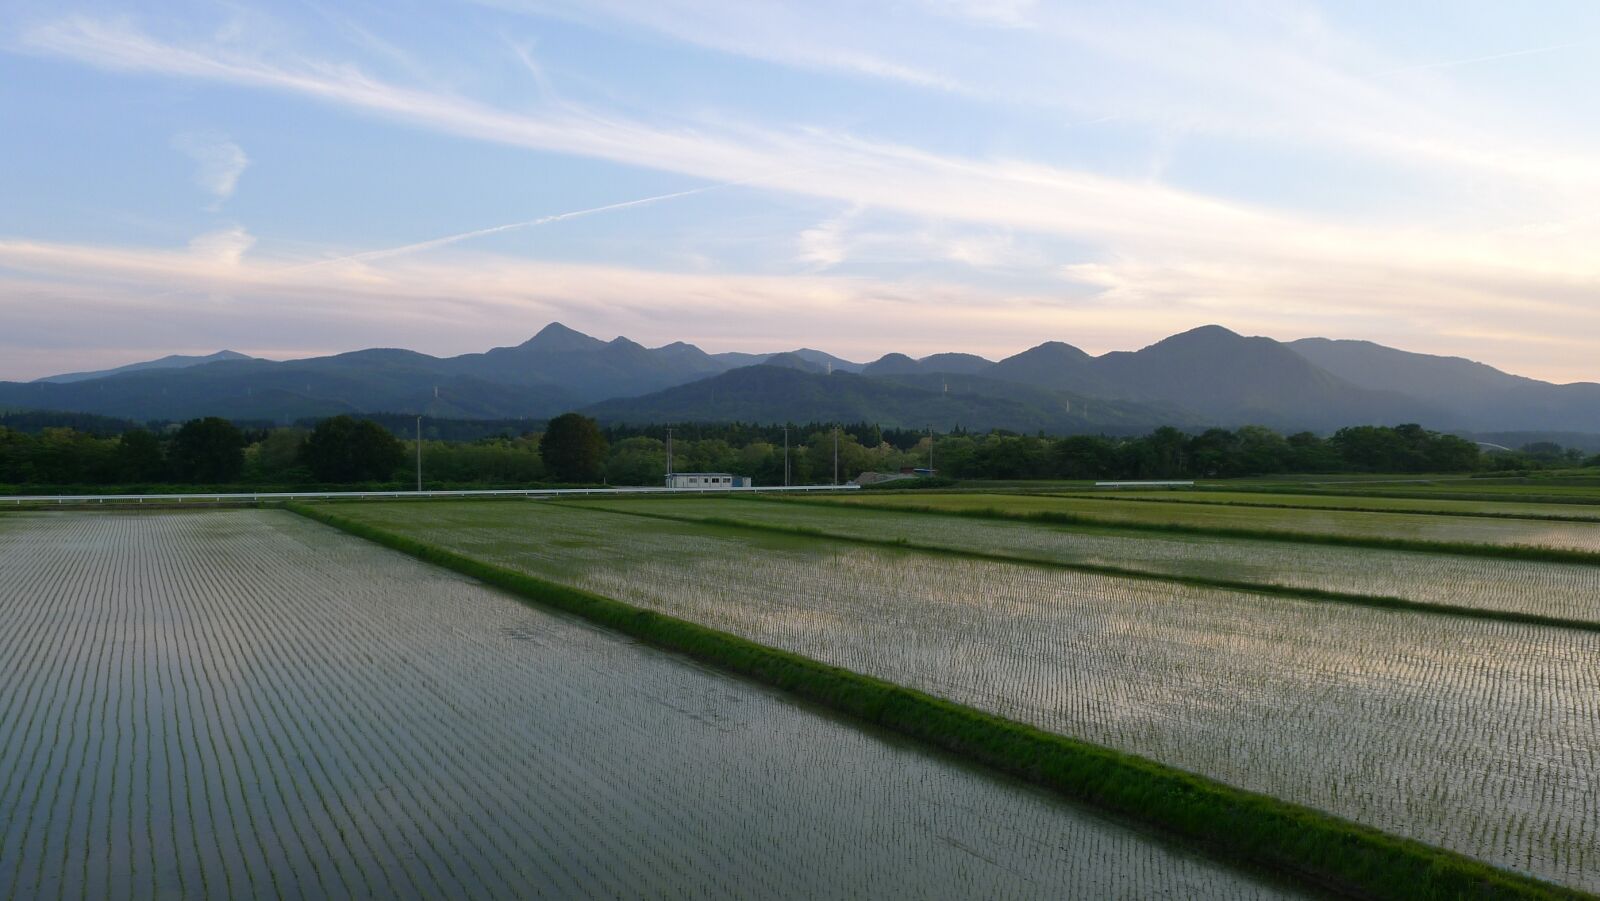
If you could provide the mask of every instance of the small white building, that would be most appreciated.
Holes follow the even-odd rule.
[[[722,489],[751,487],[751,479],[726,473],[669,473],[665,479],[665,487],[675,489]]]

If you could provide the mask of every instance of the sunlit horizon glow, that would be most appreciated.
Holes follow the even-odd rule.
[[[1600,8],[1558,1],[1512,18],[1490,3],[1195,2],[1118,7],[1023,0],[922,0],[900,5],[494,0],[448,9],[287,10],[275,6],[179,4],[131,15],[109,4],[0,0],[0,151],[0,379],[24,379],[225,348],[277,360],[391,345],[443,356],[519,343],[552,320],[598,337],[764,353],[807,346],[865,363],[885,353],[972,352],[995,360],[1052,339],[1095,353],[1131,349],[1213,322],[1250,336],[1351,338],[1481,362],[1556,382],[1600,380],[1600,212],[1600,126],[1579,115],[1599,65],[1590,51]]]

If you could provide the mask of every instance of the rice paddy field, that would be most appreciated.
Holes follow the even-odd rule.
[[[1235,507],[1178,502],[1132,502],[1124,500],[1029,494],[936,493],[916,491],[900,493],[866,493],[832,497],[825,502],[892,509],[929,508],[950,512],[995,511],[1007,515],[1064,514],[1103,524],[1148,527],[1175,526],[1193,529],[1228,529],[1301,535],[1479,544],[1506,547],[1529,547],[1600,554],[1600,522],[1562,522],[1459,516],[1432,516],[1416,513],[1362,512],[1335,510]]]
[[[768,692],[565,617],[537,610],[467,579],[283,511],[238,510],[172,513],[8,513],[0,524],[0,898],[643,897],[1289,897],[1289,892],[1038,792],[829,717]],[[749,630],[791,638],[843,632],[852,617],[848,594],[832,612],[807,600],[741,607],[732,594],[760,587],[731,577],[749,563],[750,542],[723,541],[702,561],[697,538],[649,528],[632,550],[616,514],[548,509],[532,504],[392,505],[342,510],[449,539],[452,530],[471,548],[644,600],[643,581],[662,575],[661,598],[694,595],[702,616],[770,623]],[[1539,812],[1566,801],[1569,750],[1547,748],[1548,729],[1524,736],[1522,747],[1550,756],[1517,767],[1539,790],[1463,772],[1462,782],[1530,808],[1489,833],[1491,844],[1560,875],[1587,858],[1568,850],[1594,834]],[[1021,711],[1064,687],[1052,675],[1025,692],[1009,664],[975,687],[964,668],[951,673],[951,693],[1015,694]],[[879,562],[787,548],[772,586]],[[878,642],[899,671],[912,672],[933,649]],[[1563,687],[1538,703],[1559,724],[1576,715]],[[1122,695],[1071,702],[1065,709],[1111,709]],[[839,656],[859,662],[860,644],[841,644]],[[1492,759],[1506,743],[1466,752]],[[1538,840],[1553,828],[1567,843]]]
[[[1215,578],[1273,586],[1322,590],[1600,623],[1600,566],[1497,559],[1470,556],[1103,529],[992,519],[915,515],[857,505],[798,504],[780,501],[693,498],[585,500],[573,506],[631,513],[750,523],[762,526],[813,530],[847,540],[896,541],[1033,560],[1116,568],[1167,576]]]
[[[1349,478],[1335,479],[1324,476],[1293,478],[1242,479],[1200,483],[1203,487],[1246,490],[1262,490],[1339,495],[1435,498],[1543,503],[1583,503],[1600,506],[1600,476],[1472,478],[1458,476],[1434,478],[1381,478],[1352,474]]]
[[[739,529],[651,519],[536,502],[485,504],[441,502],[338,506],[339,515],[636,605],[665,612],[1067,735],[1147,757],[1240,787],[1300,803],[1581,890],[1600,891],[1600,636],[1593,632],[1287,598]]]
[[[1171,491],[1118,490],[1112,491],[1061,493],[1065,495],[1105,500],[1265,507],[1425,513],[1456,515],[1600,522],[1600,505],[1561,503],[1520,502],[1515,500],[1461,500],[1446,498],[1393,497],[1325,494],[1302,494],[1247,491]]]

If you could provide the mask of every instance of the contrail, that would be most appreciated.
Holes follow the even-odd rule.
[[[681,191],[544,216],[539,218],[474,230],[395,247],[369,251],[317,261],[289,268],[284,271],[293,272],[340,263],[381,259],[429,250],[488,235],[521,229],[604,212],[645,205],[702,193],[739,184],[742,182],[727,182]]]
[[[769,175],[718,183],[681,191],[544,216],[534,219],[464,232],[396,247],[362,252],[308,263],[287,268],[281,271],[291,273],[339,263],[381,259],[424,251],[492,234],[532,227],[568,219],[627,208],[641,206],[725,188],[752,185],[809,171],[809,168],[798,168]]]

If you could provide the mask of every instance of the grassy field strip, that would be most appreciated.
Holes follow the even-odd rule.
[[[400,504],[337,506],[334,515],[414,537],[464,555],[567,584],[925,691],[1057,733],[1133,753],[1580,888],[1600,888],[1600,799],[1592,790],[1592,774],[1600,765],[1600,636],[1581,632],[1281,599],[991,562],[871,549],[819,551],[815,541],[646,520],[618,529],[615,514],[530,505]]]
[[[1149,579],[1222,589],[1263,592],[1303,600],[1354,604],[1600,632],[1600,570],[1575,565],[1490,562],[1443,555],[1387,554],[1397,559],[1366,559],[1386,552],[1287,547],[1278,543],[1156,538],[1138,533],[1118,534],[998,521],[975,524],[968,518],[938,519],[856,507],[797,510],[793,504],[734,503],[721,499],[687,499],[671,503],[614,501],[562,502],[556,506],[739,529],[756,529],[817,539],[1039,565],[1125,578]],[[1481,573],[1487,582],[1437,582],[1441,568],[1469,578]],[[1343,584],[1356,591],[1324,586]]]
[[[0,527],[0,853],[0,897],[525,897],[535,889],[557,896],[708,897],[980,896],[1285,897],[1292,893],[1064,804],[1059,799],[838,723],[743,682],[708,672],[573,620],[533,610],[469,580],[274,510],[166,514],[40,514]]]
[[[1434,517],[1416,514],[1292,510],[1207,508],[1194,504],[1131,504],[1114,501],[1090,501],[1044,495],[999,495],[912,492],[828,498],[782,499],[791,504],[852,505],[900,511],[1137,530],[1252,540],[1306,542],[1366,548],[1474,555],[1513,559],[1600,565],[1600,524],[1514,522],[1490,518]]]
[[[1445,499],[1362,497],[1330,494],[1314,495],[1244,491],[1197,490],[1191,491],[1039,492],[1040,496],[1051,496],[1099,500],[1228,506],[1270,509],[1320,509],[1375,513],[1421,513],[1433,516],[1458,516],[1547,521],[1600,522],[1600,507],[1574,504],[1533,504],[1508,500],[1486,501],[1464,501]]]

